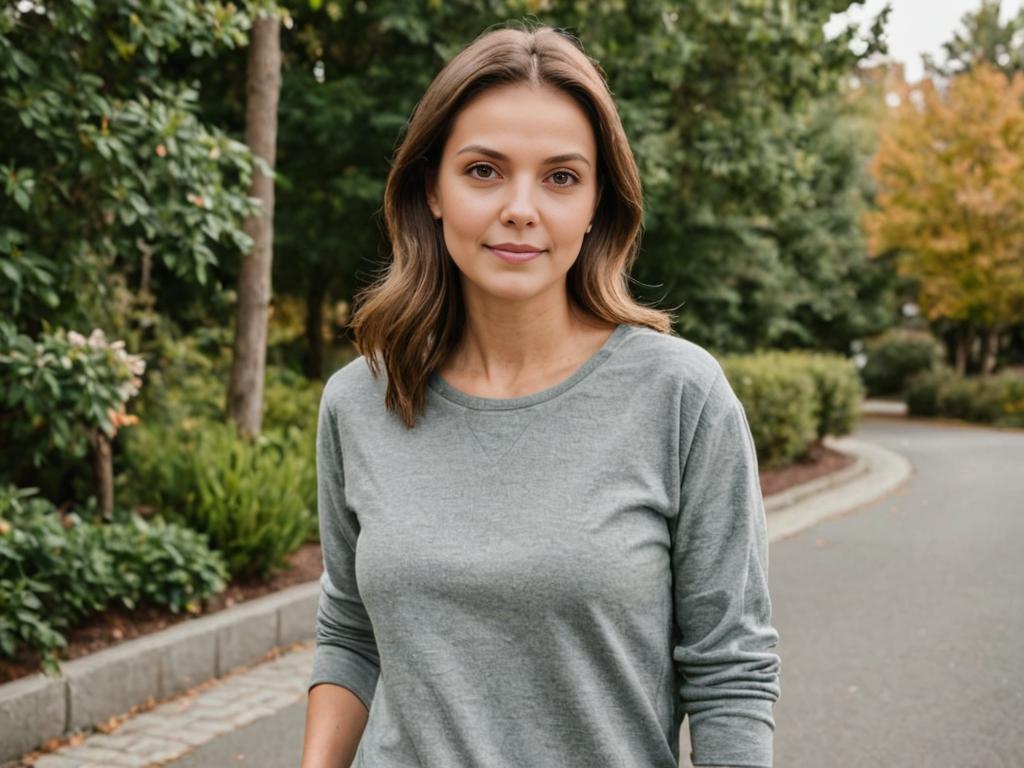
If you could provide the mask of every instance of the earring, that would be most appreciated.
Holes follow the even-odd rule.
[[[592,229],[592,224],[591,224],[587,226],[586,233],[590,233]]]

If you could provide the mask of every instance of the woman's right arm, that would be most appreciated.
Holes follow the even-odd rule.
[[[345,687],[326,683],[314,686],[309,693],[301,768],[350,768],[368,718],[368,711],[359,698]]]
[[[359,593],[355,570],[355,550],[360,531],[358,517],[346,502],[340,424],[331,407],[337,394],[333,378],[325,388],[320,408],[316,450],[318,518],[324,570],[320,580],[321,588],[316,620],[316,642],[309,684],[302,768],[350,768],[367,724],[380,670],[379,655],[372,625]]]

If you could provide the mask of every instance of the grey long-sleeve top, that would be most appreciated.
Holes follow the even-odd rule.
[[[754,447],[745,412],[712,355],[690,341],[623,323],[579,370],[549,390],[513,399],[480,398],[455,389],[436,373],[430,380],[426,410],[411,431],[384,408],[384,379],[374,380],[362,356],[333,374],[323,393],[317,441],[319,520],[324,561],[311,687],[329,682],[350,689],[370,709],[354,764],[354,768],[675,768],[678,764],[678,728],[688,713],[696,766],[770,766],[780,663],[768,589],[766,526]]]

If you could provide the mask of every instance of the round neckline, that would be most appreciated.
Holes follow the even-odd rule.
[[[527,395],[511,398],[491,398],[469,394],[452,386],[435,370],[428,379],[428,386],[443,397],[462,406],[478,410],[509,410],[533,406],[545,402],[562,394],[581,381],[612,353],[631,325],[620,322],[599,349],[568,377],[546,389]]]

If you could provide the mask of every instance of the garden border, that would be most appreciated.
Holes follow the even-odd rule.
[[[212,678],[218,678],[260,659],[269,651],[314,637],[320,581],[312,581],[285,589],[206,616],[202,616],[79,658],[61,663],[61,677],[52,678],[39,673],[0,685],[0,763],[16,759],[52,738],[63,738],[154,699],[165,699]]]

